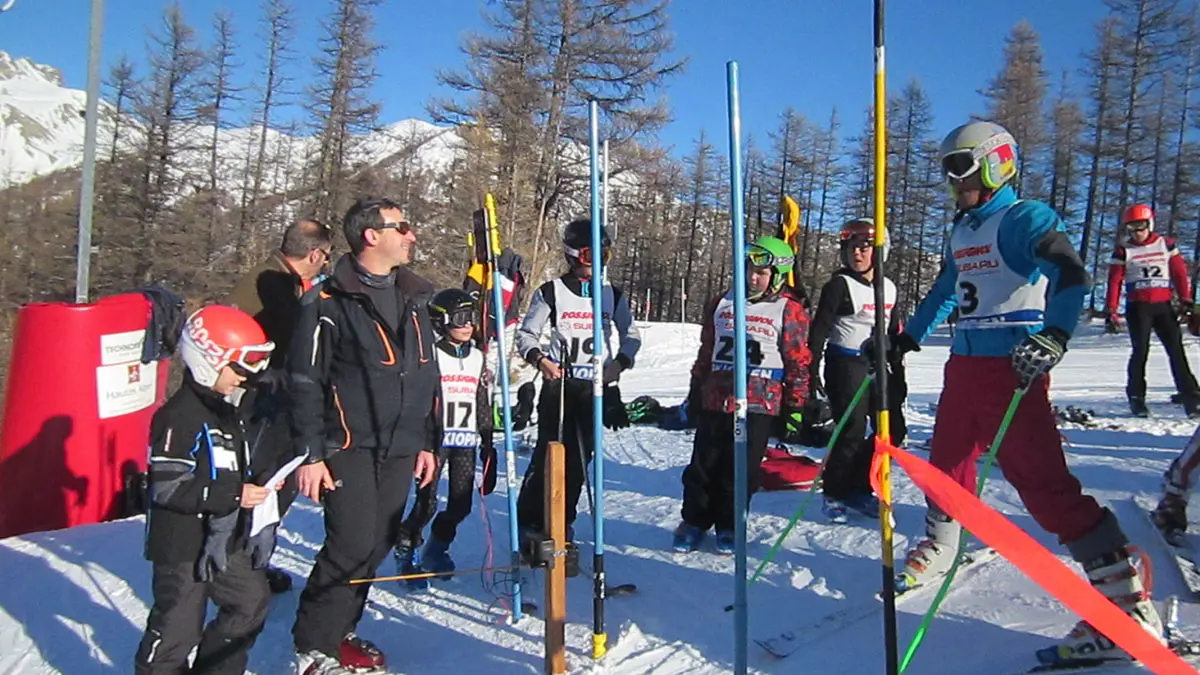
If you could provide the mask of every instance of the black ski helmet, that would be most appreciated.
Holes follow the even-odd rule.
[[[440,335],[445,335],[450,328],[476,324],[478,308],[475,298],[463,289],[451,288],[441,291],[434,295],[428,305],[434,330]]]
[[[592,244],[592,221],[586,218],[571,221],[564,229],[562,240],[564,253],[569,264],[573,267],[577,265],[591,265],[591,259],[590,251]],[[601,225],[601,247],[606,256],[612,247],[612,241],[605,228]],[[582,255],[584,251],[588,251],[587,255]],[[582,260],[583,256],[587,258],[586,262]]]

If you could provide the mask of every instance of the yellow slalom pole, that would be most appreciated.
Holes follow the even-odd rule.
[[[887,147],[884,24],[884,0],[874,0],[874,137],[875,141],[874,184],[874,216],[875,230],[873,260],[874,270],[876,353],[876,383],[879,393],[879,404],[877,438],[886,444],[890,444],[890,418],[888,396],[887,339],[886,299],[884,283],[885,267],[884,252],[887,239],[886,208]],[[897,675],[899,658],[895,599],[896,581],[894,553],[894,523],[892,501],[890,457],[885,454],[880,460],[880,523],[882,539],[882,595],[884,603],[884,629],[887,675]]]

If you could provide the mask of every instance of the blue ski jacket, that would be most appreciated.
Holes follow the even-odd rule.
[[[1062,221],[1052,208],[1040,201],[1024,200],[1012,207],[1005,215],[999,228],[998,245],[1000,254],[1010,268],[1034,282],[1040,273],[1048,276],[1049,286],[1044,325],[1058,328],[1070,337],[1076,328],[1090,279],[1074,247],[1067,238]],[[903,330],[918,343],[922,343],[958,304],[957,289],[958,271],[948,243],[941,270],[933,285]],[[1010,327],[955,331],[951,349],[952,354],[976,356],[1008,356],[1014,348],[1030,335],[1042,329],[1041,325],[1023,325]],[[1011,186],[1005,186],[983,204],[967,212],[954,224],[954,228],[978,228],[993,214],[1018,200]]]

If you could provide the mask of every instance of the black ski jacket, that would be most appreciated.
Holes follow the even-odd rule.
[[[323,461],[337,451],[354,448],[368,449],[386,456],[406,457],[422,450],[436,451],[439,442],[437,413],[440,382],[437,361],[433,352],[435,339],[427,307],[434,286],[405,267],[398,268],[394,287],[400,320],[394,330],[368,297],[349,256],[342,256],[329,277],[302,296],[300,313],[287,360],[289,390],[293,401],[292,434],[297,453],[308,452],[308,463]]]

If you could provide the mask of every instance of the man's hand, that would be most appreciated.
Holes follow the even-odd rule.
[[[326,464],[322,462],[316,462],[311,464],[303,465],[297,469],[297,479],[299,492],[315,502],[320,502],[321,490],[335,490],[335,484]]]
[[[538,367],[546,380],[558,380],[562,378],[562,370],[558,364],[554,362],[548,357],[544,357],[538,362]]]
[[[274,490],[266,487],[260,486],[250,483],[245,483],[242,488],[240,504],[242,508],[252,508],[266,501],[267,497],[271,495]]]
[[[623,371],[623,367],[620,362],[614,360],[604,367],[603,376],[603,383],[608,384],[619,381],[620,376]]]
[[[430,484],[437,476],[438,463],[436,455],[432,452],[428,450],[422,450],[417,457],[414,469],[414,475],[419,482],[419,487],[423,488]]]
[[[1050,371],[1064,357],[1068,337],[1063,330],[1053,327],[1048,327],[1030,336],[1012,350],[1012,361],[1022,387],[1026,387],[1039,377]]]

